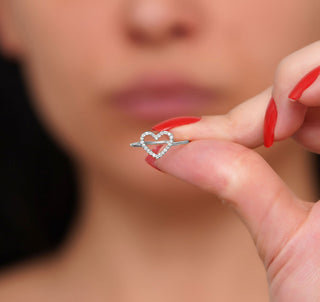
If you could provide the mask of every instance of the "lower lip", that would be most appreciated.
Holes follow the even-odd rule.
[[[151,97],[127,98],[123,98],[117,99],[114,103],[115,107],[121,111],[125,114],[131,117],[144,120],[157,120],[164,119],[176,116],[183,115],[202,114],[212,101],[212,96],[204,95],[185,95],[183,96]]]

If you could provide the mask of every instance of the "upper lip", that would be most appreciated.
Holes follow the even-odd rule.
[[[208,97],[212,95],[212,89],[199,84],[195,84],[191,81],[180,76],[174,76],[171,74],[168,75],[164,74],[147,74],[137,79],[134,83],[123,89],[117,91],[113,94],[114,100],[129,99],[132,97],[138,97],[142,95],[167,96],[186,94],[193,94],[204,97]]]

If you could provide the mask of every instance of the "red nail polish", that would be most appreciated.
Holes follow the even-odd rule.
[[[145,159],[146,162],[152,167],[162,172],[157,166],[156,168],[155,162],[156,158],[152,157],[154,156],[148,155]],[[157,154],[158,154],[159,151],[163,145],[159,145],[152,149],[152,151]]]
[[[277,120],[277,110],[275,102],[273,97],[272,97],[269,103],[268,107],[266,111],[264,123],[264,146],[267,147],[271,147],[274,141],[274,131]]]
[[[152,127],[152,130],[157,131],[167,131],[171,129],[176,127],[193,123],[197,122],[202,119],[200,118],[202,117],[186,116],[181,116],[183,117],[178,117],[166,120]]]
[[[295,101],[299,99],[302,95],[305,90],[313,84],[320,74],[320,66],[311,71],[302,78],[294,88],[289,95],[289,98]]]

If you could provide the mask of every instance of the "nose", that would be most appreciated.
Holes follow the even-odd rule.
[[[127,32],[130,39],[137,43],[142,43],[152,45],[166,43],[173,40],[190,38],[195,34],[199,24],[199,19],[197,10],[194,6],[199,1],[195,0],[131,0],[129,9],[127,11],[126,20]]]

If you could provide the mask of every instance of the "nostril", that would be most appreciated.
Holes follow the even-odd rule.
[[[182,38],[188,35],[188,29],[186,27],[179,24],[176,25],[172,27],[174,28],[171,29],[171,33],[173,37]]]
[[[133,29],[128,32],[129,37],[133,42],[140,43],[146,43],[148,39],[146,35],[146,34],[143,33],[143,32],[136,30]]]
[[[194,13],[191,13],[191,8],[187,11],[173,1],[170,5],[165,1],[161,1],[139,0],[142,2],[138,2],[128,11],[129,15],[125,21],[126,30],[126,34],[132,42],[144,44],[157,45],[171,42],[175,39],[180,39],[189,37],[194,31],[198,23],[198,19]]]
[[[128,34],[131,40],[137,43],[147,43],[149,39],[150,40],[155,41],[153,40],[168,38],[184,38],[188,36],[190,31],[188,28],[182,25],[177,24],[170,29],[169,28],[167,36],[166,34],[165,34],[161,36],[159,35],[155,37],[153,36],[148,36],[145,32],[133,29],[129,30]]]

